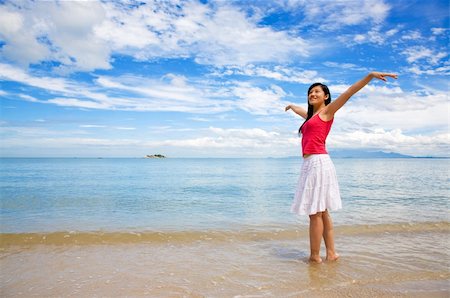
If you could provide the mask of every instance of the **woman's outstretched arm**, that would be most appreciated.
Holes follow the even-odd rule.
[[[291,104],[287,106],[286,105],[285,111],[288,111],[290,109],[305,119],[307,118],[307,112],[304,108]]]
[[[334,114],[356,93],[369,83],[373,78],[377,78],[386,82],[388,80],[385,78],[389,77],[397,79],[397,75],[391,73],[371,72],[364,78],[354,84],[350,87],[335,100],[330,103],[325,109],[321,115],[325,116],[326,120],[333,118]]]

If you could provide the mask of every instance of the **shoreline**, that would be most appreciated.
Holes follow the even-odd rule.
[[[78,231],[74,230],[66,231],[0,233],[0,248],[24,245],[30,246],[37,245],[85,245],[110,244],[155,243],[192,243],[200,241],[205,241],[218,243],[231,241],[240,242],[286,240],[292,240],[309,237],[308,226],[263,226],[241,227],[233,229],[176,230],[124,230],[110,231],[106,230]],[[437,232],[450,234],[450,222],[440,221],[435,222],[398,223],[363,225],[339,225],[334,228],[336,236],[377,236],[385,234]]]

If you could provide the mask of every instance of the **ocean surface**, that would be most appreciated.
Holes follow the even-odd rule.
[[[2,158],[0,162],[0,293],[2,297],[69,296],[241,297],[448,297],[450,290],[449,159],[334,159],[341,190],[343,209],[331,213],[334,222],[337,252],[342,256],[338,262],[314,266],[307,263],[309,253],[308,218],[294,215],[289,212],[302,162],[301,158],[231,159],[198,159],[182,158],[152,159]]]
[[[26,159],[0,159],[1,233],[71,231],[102,231],[235,229],[270,226],[283,227],[291,225],[308,223],[308,219],[295,216],[289,212],[301,164],[301,159],[141,159],[61,159],[32,158]],[[340,185],[344,209],[332,213],[336,225],[436,222],[449,220],[450,159],[334,159]]]

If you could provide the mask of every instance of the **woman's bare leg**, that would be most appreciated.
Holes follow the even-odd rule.
[[[320,257],[320,250],[321,240],[323,236],[324,226],[323,220],[322,217],[322,212],[312,215],[308,216],[310,217],[310,227],[309,231],[310,237],[310,261],[313,262],[320,263],[323,261]]]
[[[327,210],[326,211],[322,213],[323,229],[323,236],[326,248],[326,260],[329,261],[333,261],[338,259],[339,257],[335,250],[334,239],[334,235],[332,219]]]

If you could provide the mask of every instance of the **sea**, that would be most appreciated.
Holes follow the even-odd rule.
[[[308,217],[289,213],[302,162],[302,158],[168,158],[156,159],[134,158],[1,158],[0,166],[0,295],[4,297],[55,296],[241,297],[447,297],[450,293],[450,208],[450,160],[433,158],[392,158],[368,159],[334,158],[344,209],[330,212],[334,223],[336,247],[341,257],[337,262],[310,265],[307,260],[309,255]]]

